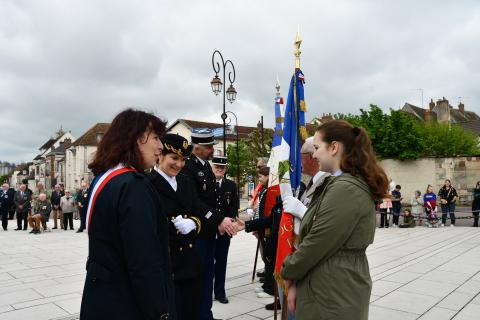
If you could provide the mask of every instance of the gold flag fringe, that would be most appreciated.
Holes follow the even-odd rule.
[[[306,140],[308,138],[308,134],[305,126],[301,126],[300,128],[300,132],[302,140]]]
[[[300,103],[300,110],[304,112],[307,112],[307,109],[306,104],[304,100],[301,100]]]

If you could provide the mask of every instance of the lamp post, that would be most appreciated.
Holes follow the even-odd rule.
[[[225,101],[226,97],[231,104],[235,101],[237,92],[233,86],[235,79],[235,69],[233,64],[231,60],[225,60],[219,50],[215,50],[212,56],[212,64],[215,75],[211,82],[212,92],[217,95],[223,90],[223,112],[221,116],[223,123],[223,148],[224,156],[226,156],[226,122],[227,116],[225,110]],[[225,89],[226,85],[224,85],[226,80],[226,70],[228,63],[231,67],[232,71],[229,71],[228,78],[230,85],[226,91]],[[223,70],[223,77],[222,79],[217,75]],[[215,56],[219,56],[219,60],[215,61]]]
[[[233,115],[235,118],[235,122],[236,122],[235,126],[236,138],[236,157],[237,161],[236,162],[237,172],[236,176],[237,184],[237,197],[239,202],[238,205],[240,205],[240,175],[239,156],[239,145],[238,126],[238,121],[237,117],[235,113],[231,111],[227,111],[224,113],[228,114],[226,113]],[[229,120],[228,124],[229,122],[230,124],[230,118]]]

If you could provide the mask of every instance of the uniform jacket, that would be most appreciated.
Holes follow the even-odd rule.
[[[369,188],[363,180],[345,173],[338,177],[327,177],[323,185],[316,189],[310,205],[301,223],[298,249],[285,259],[281,272],[283,279],[297,280],[296,318],[304,320],[338,319],[343,320],[351,319],[368,320],[369,301],[372,285],[367,258],[365,252],[366,248],[373,242],[375,230],[375,206],[370,193]],[[348,201],[344,200],[348,195]]]
[[[14,197],[16,192],[14,188],[9,188],[7,193],[9,197],[11,200],[10,207],[11,205],[10,210],[15,210],[15,206]]]
[[[192,153],[186,160],[185,165],[181,173],[189,177],[194,183],[202,208],[201,212],[207,212],[205,218],[204,233],[201,234],[206,238],[214,238],[218,230],[217,227],[222,221],[224,217],[220,212],[219,208],[217,208],[216,185],[216,180],[214,174],[208,161],[205,161],[205,166],[200,162],[196,156]]]
[[[201,274],[202,270],[202,260],[196,248],[195,241],[200,232],[202,232],[202,219],[204,215],[203,209],[198,199],[195,188],[189,177],[180,174],[176,177],[177,185],[176,193],[169,183],[157,171],[153,170],[150,174],[150,179],[161,198],[162,208],[168,220],[170,247],[170,254],[172,265],[174,280],[183,280],[193,278]],[[200,221],[200,231],[197,224],[197,229],[186,235],[178,233],[172,221],[177,215],[182,215],[184,218],[195,217]]]
[[[269,229],[269,234],[261,240],[265,241],[264,242],[264,249],[263,253],[265,258],[271,262],[275,260],[277,248],[278,240],[279,227],[283,208],[282,203],[280,198],[272,209],[270,215],[267,216],[263,215],[257,219],[251,220],[245,222],[245,231],[248,232],[258,231],[261,235],[265,229]]]
[[[235,182],[227,178],[223,178],[219,190],[217,187],[216,193],[217,201],[217,205],[222,215],[226,217],[234,218],[238,217],[239,202],[237,190],[237,186]]]
[[[161,209],[161,200],[147,176],[142,173],[128,172],[112,178],[98,195],[91,216],[88,233],[89,241],[89,257],[87,263],[87,271],[80,313],[80,320],[100,320],[108,319],[141,320],[175,319],[175,307],[173,285],[168,248],[168,227],[166,218]]]
[[[16,207],[16,211],[20,213],[28,212],[29,211],[31,207],[30,202],[31,204],[31,196],[29,192],[26,192],[28,191],[23,192],[23,197],[21,191],[17,191],[14,196],[14,200]],[[22,206],[21,208],[18,206]]]
[[[82,208],[86,209],[86,208],[88,204],[88,199],[89,189],[83,190],[84,189],[80,189],[77,193],[77,202],[83,206]]]
[[[8,190],[4,192],[4,191],[0,189],[0,214],[8,212],[13,202],[13,197],[9,194]]]
[[[60,202],[61,198],[65,195],[62,191],[56,192],[58,191],[53,191],[50,198],[50,201],[52,205],[53,206],[57,205],[58,207],[60,204]]]

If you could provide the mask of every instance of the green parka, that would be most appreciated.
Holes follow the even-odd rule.
[[[319,320],[323,319],[350,320],[367,320],[372,283],[370,275],[368,262],[365,251],[369,244],[373,243],[376,223],[375,216],[375,207],[368,185],[362,180],[345,173],[338,177],[327,177],[323,185],[317,188],[310,205],[301,223],[300,229],[298,250],[285,259],[281,272],[282,278],[297,281],[297,296],[295,316],[297,320]]]

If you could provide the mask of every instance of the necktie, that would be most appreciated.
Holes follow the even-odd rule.
[[[220,182],[217,181],[216,184],[218,190],[220,190]]]
[[[312,187],[313,183],[313,177],[309,182],[306,188],[305,192],[306,192]]]

